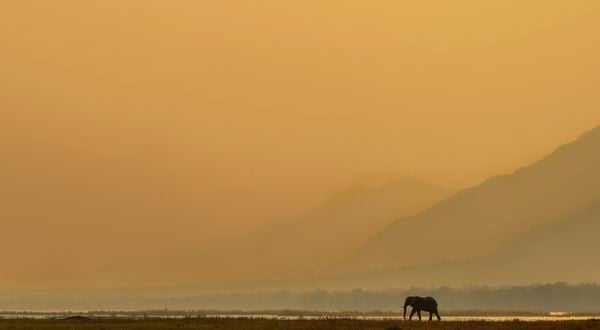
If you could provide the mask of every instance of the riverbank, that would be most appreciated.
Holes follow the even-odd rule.
[[[331,329],[350,330],[355,329],[382,330],[403,329],[401,330],[424,329],[454,330],[465,329],[504,330],[551,329],[570,330],[600,329],[600,320],[592,319],[588,320],[540,321],[527,322],[515,320],[509,321],[430,321],[375,320],[353,319],[300,319],[290,320],[255,318],[195,318],[173,319],[144,319],[140,320],[124,319],[95,319],[84,317],[75,317],[68,319],[48,319],[44,320],[26,319],[6,319],[0,320],[0,329],[34,329],[38,330],[55,329],[109,330],[136,329],[233,329],[244,330],[275,329],[292,330],[311,329],[320,330]]]

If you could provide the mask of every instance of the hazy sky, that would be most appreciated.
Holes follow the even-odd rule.
[[[260,222],[311,206],[331,192],[363,182],[373,186],[408,174],[449,188],[463,188],[537,160],[554,148],[600,123],[600,1],[299,1],[266,0],[246,1],[69,1],[0,1],[0,206],[3,231],[9,238],[0,243],[4,256],[14,261],[13,267],[28,275],[35,267],[18,260],[28,257],[38,265],[69,257],[87,256],[99,262],[180,248],[180,242],[209,242],[219,231]]]

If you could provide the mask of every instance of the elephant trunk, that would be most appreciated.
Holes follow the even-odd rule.
[[[411,305],[412,301],[412,298],[414,297],[407,297],[405,300],[404,305],[404,309],[403,318],[406,319],[406,311],[407,307]]]

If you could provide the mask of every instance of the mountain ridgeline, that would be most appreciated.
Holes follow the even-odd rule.
[[[315,207],[298,216],[286,220],[273,222],[261,228],[247,238],[249,256],[255,265],[263,263],[267,269],[274,269],[281,272],[299,270],[326,264],[340,259],[350,251],[358,249],[364,242],[377,234],[399,215],[411,215],[423,210],[451,194],[449,190],[409,177],[392,181],[378,188],[371,188],[361,185],[334,194]]]
[[[522,272],[518,279],[524,281],[535,281],[537,276],[565,266],[552,261],[563,260],[571,267],[569,279],[577,280],[576,271],[589,268],[585,264],[593,263],[591,251],[599,251],[600,244],[592,233],[597,233],[600,220],[600,126],[573,142],[562,146],[546,157],[530,166],[524,167],[509,175],[494,177],[475,187],[460,192],[415,215],[401,218],[393,222],[356,252],[340,264],[340,269],[347,271],[361,271],[377,269],[410,269],[414,276],[404,277],[408,280],[443,278],[445,273],[428,276],[423,269],[439,272],[447,271],[463,277],[475,273],[478,268],[495,269],[496,280],[508,279],[496,265],[516,265],[529,267],[532,273]],[[485,282],[492,274],[477,277]],[[438,263],[438,266],[419,267]],[[595,267],[598,276],[600,267]]]

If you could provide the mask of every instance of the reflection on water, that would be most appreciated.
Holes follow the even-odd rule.
[[[594,319],[594,316],[563,316],[565,315],[558,316],[551,315],[547,316],[447,316],[444,320],[453,321],[491,321],[495,322],[516,321],[552,321],[587,320]]]
[[[444,321],[486,321],[495,322],[518,321],[561,321],[584,320],[594,319],[594,316],[568,316],[564,315],[558,316],[553,315],[543,316],[508,316],[505,315],[501,316],[442,316]],[[368,320],[402,320],[403,316],[290,316],[268,315],[207,315],[207,317],[224,318],[264,318],[286,320],[292,320],[307,319],[311,320],[326,319],[345,319]],[[423,316],[423,320],[428,320],[428,314]],[[413,317],[413,321],[418,321],[418,318]]]

